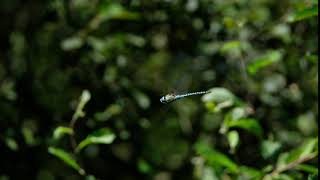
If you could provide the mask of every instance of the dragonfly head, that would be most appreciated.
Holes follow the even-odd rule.
[[[173,94],[168,94],[166,95],[161,97],[160,102],[165,104],[168,103],[169,103],[175,100],[175,95]]]
[[[160,100],[161,103],[166,103],[165,100],[165,96],[162,96]]]

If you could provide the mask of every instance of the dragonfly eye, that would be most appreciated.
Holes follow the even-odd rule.
[[[165,96],[161,97],[160,101],[161,103],[165,103],[165,97],[163,97]]]

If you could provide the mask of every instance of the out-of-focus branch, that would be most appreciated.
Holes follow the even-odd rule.
[[[303,163],[313,159],[318,156],[318,153],[312,153],[310,154],[305,156],[290,163],[282,167],[275,168],[271,173],[267,174],[263,177],[263,180],[267,180],[271,177],[273,177],[285,171],[290,170]]]
[[[285,166],[277,168],[270,174],[272,175],[276,175],[280,173],[294,168],[298,165],[310,160],[316,157],[317,157],[318,154],[317,153],[313,153],[308,155],[303,157],[304,158],[297,159],[297,160],[290,163]]]

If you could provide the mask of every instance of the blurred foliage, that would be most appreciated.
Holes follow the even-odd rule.
[[[70,0],[34,1],[4,0],[0,6],[1,20],[0,38],[1,42],[0,53],[0,179],[19,179],[27,177],[31,179],[153,179],[157,180],[186,179],[214,180],[219,179],[318,179],[318,173],[318,53],[318,0],[285,0],[281,1],[267,0],[137,0]],[[165,105],[158,102],[161,96],[172,91],[181,93],[210,90],[209,94],[199,97],[190,97]]]

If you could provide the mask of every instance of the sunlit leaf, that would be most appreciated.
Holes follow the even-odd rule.
[[[142,92],[138,91],[134,91],[133,95],[136,100],[138,104],[141,108],[146,109],[149,107],[151,102],[150,101],[149,97],[145,94]]]
[[[216,88],[209,89],[210,93],[206,94],[202,97],[202,100],[205,102],[212,102],[219,103],[227,101],[232,101],[234,100],[234,96],[229,90],[225,88],[218,87]]]
[[[225,155],[224,154],[213,149],[207,144],[202,142],[198,142],[195,147],[196,148],[196,152],[206,160],[209,165],[213,166],[224,167],[228,169],[230,171],[234,173],[238,172],[238,167],[236,163],[235,163]]]
[[[310,165],[304,164],[300,164],[296,166],[295,169],[298,170],[304,171],[312,174],[318,174],[318,167],[317,167]]]
[[[140,17],[138,13],[131,12],[127,10],[121,5],[116,3],[113,3],[109,4],[109,3],[101,7],[99,14],[100,17],[104,19],[119,19],[130,20],[134,20]]]
[[[252,179],[256,180],[261,179],[262,175],[263,175],[261,171],[257,169],[252,168],[250,167],[242,166],[238,169],[240,169],[240,174],[241,178],[239,179]]]
[[[290,152],[288,157],[287,160],[288,163],[304,157],[309,155],[314,152],[315,149],[317,145],[319,139],[315,138],[307,141],[302,145],[296,149]]]
[[[214,168],[208,167],[204,167],[202,175],[201,180],[218,180],[218,178],[216,174],[213,169]]]
[[[87,136],[83,141],[82,140],[78,146],[77,145],[76,151],[79,152],[85,147],[91,144],[111,144],[114,140],[116,137],[115,135],[111,130],[107,128],[102,128],[104,129],[100,129]]]
[[[233,154],[235,152],[235,148],[238,146],[239,142],[239,135],[237,131],[232,131],[228,132],[227,136],[230,148],[230,150]]]
[[[263,158],[267,159],[274,155],[281,147],[281,144],[278,142],[273,141],[269,140],[266,140],[262,142],[261,147],[261,154],[263,157]]]
[[[304,143],[300,146],[293,150],[289,152],[281,153],[277,161],[277,168],[281,168],[281,167],[285,166],[290,163],[298,160],[312,155],[316,153],[317,153],[318,138],[312,138],[314,139],[310,139]]]
[[[112,116],[116,115],[122,112],[122,107],[120,105],[116,104],[113,104],[109,106],[106,110],[102,112],[98,112],[94,115],[96,120],[101,121],[105,121],[109,120]]]
[[[288,17],[288,22],[294,22],[303,20],[309,18],[316,16],[318,16],[318,6],[313,6],[302,10],[294,12],[291,16]]]
[[[283,56],[281,52],[276,50],[272,50],[254,60],[253,62],[249,64],[247,68],[248,72],[252,75],[256,74],[259,70],[265,67],[275,63],[281,60],[282,56]]]
[[[308,180],[318,180],[318,174],[311,174],[309,175],[308,176]]]
[[[19,149],[19,146],[15,139],[9,137],[5,139],[5,142],[6,144],[11,150],[16,151]]]
[[[53,147],[49,147],[48,150],[49,153],[55,156],[71,167],[79,172],[79,174],[84,175],[85,173],[85,172],[78,164],[74,158],[72,154],[68,153],[61,149]]]
[[[87,90],[83,90],[83,91],[80,97],[80,102],[79,102],[76,110],[73,116],[73,119],[77,119],[82,117],[86,114],[83,111],[84,106],[87,104],[91,97],[91,95],[89,91]]]
[[[30,145],[34,145],[36,142],[34,135],[34,132],[30,129],[32,128],[24,127],[22,129],[22,133],[24,137],[26,144]]]
[[[71,37],[66,39],[61,42],[61,48],[66,51],[69,51],[77,49],[81,47],[82,47],[83,43],[84,43],[82,38],[80,37],[74,36],[76,37]]]
[[[62,126],[58,126],[60,127],[55,128],[53,135],[53,138],[55,139],[59,139],[63,136],[67,134],[70,135],[74,134],[73,133],[73,130],[71,128]]]
[[[237,120],[245,118],[248,114],[247,110],[245,106],[241,107],[236,107],[234,108],[226,114],[226,119],[233,120]]]
[[[142,173],[146,173],[146,174],[151,172],[152,168],[149,163],[142,159],[139,159],[138,162],[137,166],[139,171]]]
[[[205,102],[206,105],[209,110],[211,109],[215,112],[217,112],[221,110],[222,109],[232,106],[235,102],[236,100],[234,95],[227,89],[218,87],[219,88],[213,88],[209,90],[211,92],[207,94],[206,94],[202,97],[202,101]]]
[[[262,137],[263,131],[262,127],[260,125],[256,119],[252,119],[248,118],[247,119],[231,120],[225,122],[224,125],[227,128],[240,128],[252,133],[259,137]]]
[[[242,46],[241,45],[240,41],[232,41],[224,43],[220,50],[223,54],[224,53],[237,49],[238,49]]]
[[[89,176],[86,176],[85,180],[97,180],[97,178],[96,177],[92,175],[87,175]]]

